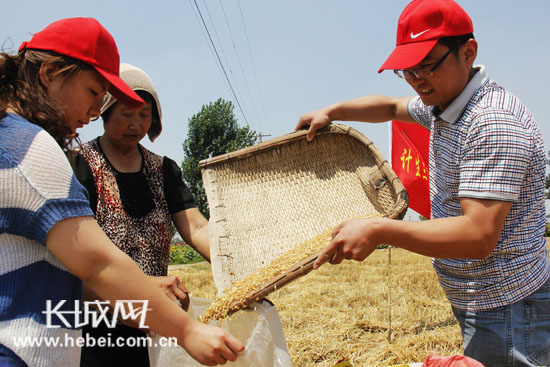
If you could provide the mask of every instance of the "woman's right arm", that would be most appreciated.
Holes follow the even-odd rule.
[[[227,360],[234,361],[239,353],[244,350],[243,344],[225,331],[216,327],[199,323],[173,303],[139,268],[130,258],[116,247],[103,232],[92,217],[73,217],[57,222],[48,233],[45,243],[51,252],[74,274],[103,299],[110,301],[112,307],[117,299],[132,300],[148,300],[148,306],[152,311],[147,314],[146,323],[155,331],[164,336],[177,338],[180,345],[186,349],[193,358],[205,365],[225,364]]]

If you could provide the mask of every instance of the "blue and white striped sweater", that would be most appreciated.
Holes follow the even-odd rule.
[[[69,272],[44,245],[49,230],[59,221],[71,217],[93,215],[88,202],[86,190],[78,183],[63,152],[55,141],[46,131],[15,114],[10,114],[0,121],[0,353],[15,355],[31,366],[78,365],[80,357],[79,348],[45,347],[17,347],[15,338],[28,336],[38,338],[59,337],[62,342],[68,336],[75,338],[81,335],[80,330],[46,327],[46,301],[50,299],[55,307],[61,299],[66,302],[64,310],[71,309],[82,293],[82,282]]]

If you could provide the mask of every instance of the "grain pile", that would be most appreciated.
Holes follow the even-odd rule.
[[[339,360],[347,356],[353,366],[385,367],[408,362],[421,362],[430,354],[449,355],[462,353],[460,331],[428,258],[399,249],[393,248],[391,270],[392,288],[392,340],[388,343],[388,249],[377,250],[363,262],[347,261],[338,266],[326,265],[304,277],[296,280],[267,297],[277,306],[283,327],[293,366],[308,367],[332,367]],[[209,265],[203,264],[170,269],[170,274],[178,276],[193,297],[215,299],[216,293]]]
[[[256,290],[270,280],[285,273],[290,267],[302,261],[315,254],[326,247],[331,241],[333,228],[331,228],[304,242],[294,247],[269,264],[259,269],[255,272],[240,280],[232,283],[231,286],[224,290],[223,295],[215,300],[199,319],[202,323],[207,323],[212,319],[220,321],[226,318],[229,314],[247,307],[246,301],[250,296]],[[362,217],[367,218],[380,217],[379,213]],[[312,264],[307,267],[311,268]]]

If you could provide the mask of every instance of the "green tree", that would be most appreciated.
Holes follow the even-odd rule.
[[[203,185],[199,164],[201,160],[230,152],[252,145],[256,142],[256,133],[247,126],[240,128],[233,112],[234,108],[233,103],[219,98],[218,100],[202,106],[201,111],[189,118],[188,133],[188,138],[183,142],[184,158],[182,165],[182,171],[183,177],[194,196],[199,210],[205,217],[209,219],[209,212],[207,200]]]

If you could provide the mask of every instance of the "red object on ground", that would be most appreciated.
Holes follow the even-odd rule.
[[[484,367],[484,365],[474,359],[466,356],[460,355],[447,356],[443,356],[429,355],[426,359],[422,367]]]

